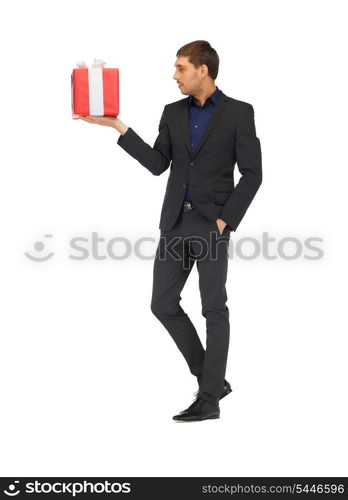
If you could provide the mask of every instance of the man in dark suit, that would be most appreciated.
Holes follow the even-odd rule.
[[[153,283],[151,310],[168,331],[187,362],[190,372],[197,377],[199,387],[193,404],[172,418],[179,421],[197,421],[221,417],[219,401],[233,390],[225,378],[230,332],[226,287],[230,233],[237,229],[262,181],[261,151],[260,142],[256,135],[253,108],[251,104],[228,97],[214,84],[218,73],[219,58],[215,50],[205,40],[198,40],[185,45],[178,50],[174,76],[183,95],[187,97],[166,105],[163,110],[159,126],[159,133],[152,148],[131,128],[122,123],[119,118],[101,117],[85,117],[85,121],[115,127],[121,134],[116,143],[154,175],[160,175],[171,166],[159,223],[161,233],[153,269]],[[202,305],[202,313],[206,320],[206,351],[203,347],[193,323],[180,305],[181,292],[196,261]],[[236,187],[234,181],[234,169],[236,162],[241,175]]]

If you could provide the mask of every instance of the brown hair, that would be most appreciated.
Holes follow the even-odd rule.
[[[183,56],[188,57],[189,62],[196,68],[203,64],[206,64],[208,68],[208,73],[211,78],[215,80],[218,74],[219,64],[219,57],[216,51],[207,41],[203,40],[197,40],[184,45],[177,52],[176,56]]]

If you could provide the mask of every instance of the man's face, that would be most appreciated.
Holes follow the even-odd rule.
[[[195,68],[193,64],[188,61],[188,57],[184,56],[179,56],[176,61],[174,65],[176,69],[173,78],[180,86],[178,87],[182,94],[187,95],[193,94],[200,90],[202,83],[202,79],[206,76],[206,72],[205,65]]]

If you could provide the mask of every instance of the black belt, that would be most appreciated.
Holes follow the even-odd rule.
[[[183,206],[183,211],[185,212],[190,211],[194,209],[192,205],[192,202],[184,201]]]

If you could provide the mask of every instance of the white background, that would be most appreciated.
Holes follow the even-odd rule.
[[[175,2],[95,1],[69,2],[11,2],[1,8],[2,77],[1,82],[1,295],[1,475],[20,476],[238,476],[347,476],[347,272],[347,209],[343,201],[347,193],[347,79],[345,1],[179,1]],[[227,290],[231,324],[227,377],[235,391],[221,402],[221,419],[190,424],[175,423],[171,417],[192,403],[197,384],[167,331],[150,311],[153,256],[159,236],[159,217],[169,170],[156,178],[117,145],[118,131],[71,119],[70,75],[75,63],[83,58],[89,66],[95,56],[120,69],[120,119],[153,146],[163,106],[183,97],[172,78],[177,49],[192,40],[207,39],[220,55],[220,69],[216,83],[227,95],[253,104],[263,158],[263,183],[238,230],[231,234],[231,246],[244,236],[261,240],[264,232],[275,238],[274,249],[281,238],[321,238],[322,260],[294,259],[230,259]],[[133,245],[140,236],[154,238],[142,248],[151,258],[142,261],[133,254],[127,260],[103,259],[71,260],[70,238],[84,236],[90,249],[92,231],[107,240],[122,235]],[[195,266],[182,293],[182,303],[205,342],[205,322],[201,312],[197,271]],[[34,263],[25,256],[37,241],[45,242],[45,251],[55,255],[45,263]],[[100,243],[100,253],[105,255],[105,242]]]

